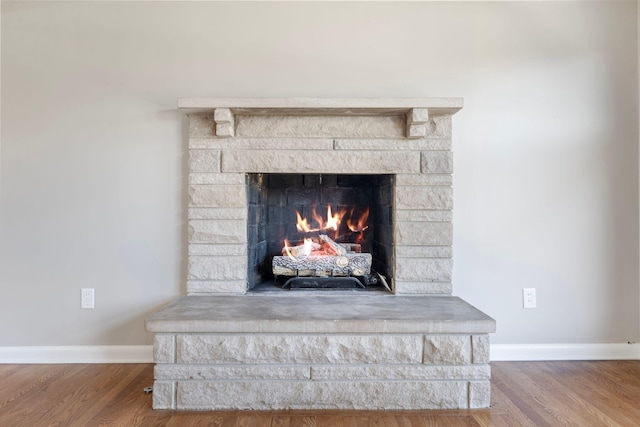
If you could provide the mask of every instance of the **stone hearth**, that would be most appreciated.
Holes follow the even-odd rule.
[[[189,117],[188,294],[148,318],[145,327],[154,334],[155,383],[153,405],[155,409],[443,409],[488,407],[490,398],[489,333],[496,331],[494,320],[452,295],[452,187],[451,116],[463,106],[460,99],[425,98],[375,99],[238,99],[180,99],[179,106]],[[388,175],[384,209],[390,213],[376,220],[377,232],[389,235],[373,257],[381,259],[392,292],[363,292],[354,290],[259,292],[253,289],[269,260],[263,227],[268,223],[268,214],[256,203],[255,186],[262,174],[293,174]]]
[[[489,406],[489,332],[495,331],[495,321],[456,297],[372,295],[354,292],[333,295],[310,293],[305,295],[186,296],[147,319],[147,330],[156,334],[154,347],[155,359],[154,408],[195,410],[218,409],[434,409],[477,408]]]

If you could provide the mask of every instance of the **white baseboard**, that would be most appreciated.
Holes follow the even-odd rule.
[[[0,347],[0,364],[48,364],[71,363],[153,363],[153,345],[133,345],[131,346],[36,346]],[[491,361],[533,361],[556,360],[640,360],[640,344],[633,344],[622,343],[618,344],[492,344],[490,349],[491,355]]]
[[[34,346],[0,347],[0,364],[48,364],[71,363],[153,363],[153,345],[134,345],[128,346],[116,345],[114,346]]]
[[[490,355],[491,361],[538,361],[561,360],[640,360],[640,344],[616,343],[614,344],[491,344],[490,351]]]

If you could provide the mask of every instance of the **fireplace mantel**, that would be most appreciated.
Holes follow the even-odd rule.
[[[347,115],[372,114],[405,113],[414,108],[421,108],[428,109],[437,114],[453,114],[463,108],[463,98],[179,98],[178,107],[186,114],[207,112],[219,108],[227,108],[236,111],[268,114],[311,113],[329,112]]]

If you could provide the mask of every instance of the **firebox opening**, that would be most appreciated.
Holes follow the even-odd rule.
[[[254,174],[247,174],[248,214],[248,289],[255,290],[349,288],[363,290],[384,290],[383,282],[391,286],[393,259],[393,207],[394,175],[300,174]]]

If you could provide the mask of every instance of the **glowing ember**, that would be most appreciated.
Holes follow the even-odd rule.
[[[311,254],[312,250],[312,240],[310,239],[305,238],[304,241],[304,254],[305,256],[309,256]]]

